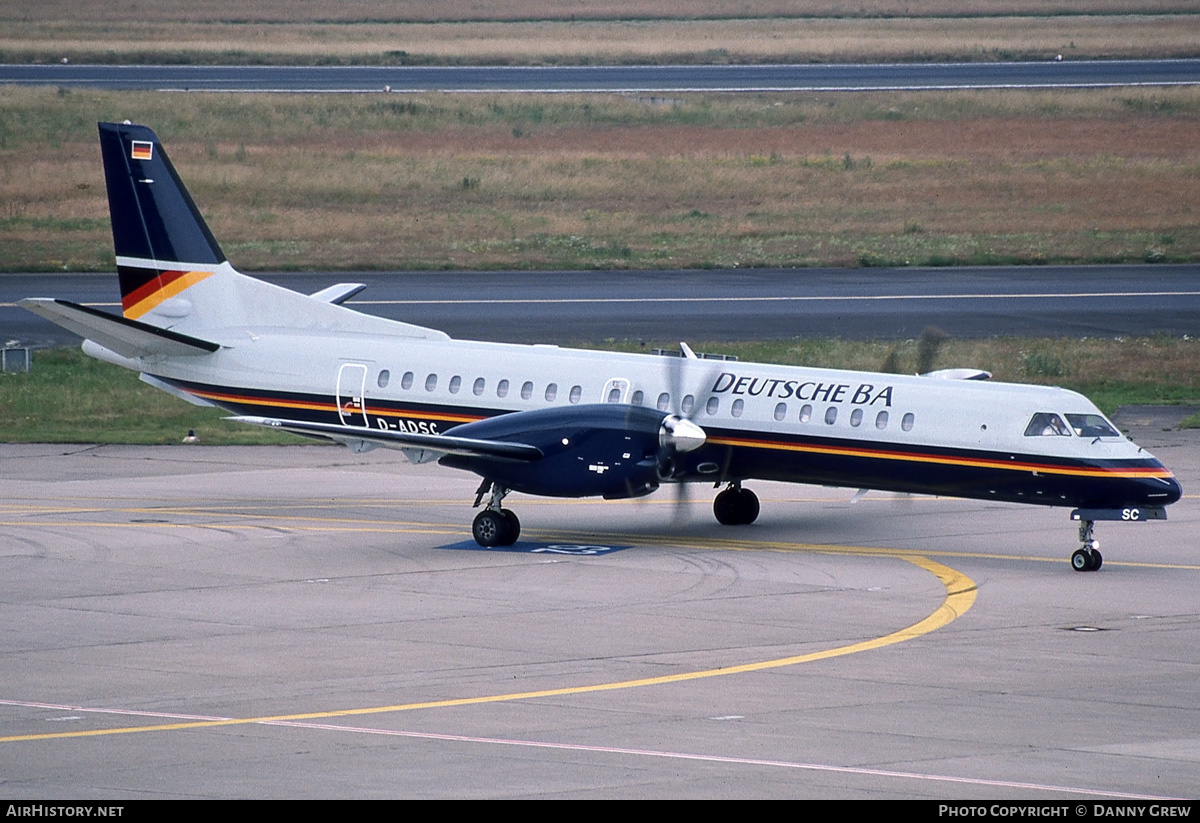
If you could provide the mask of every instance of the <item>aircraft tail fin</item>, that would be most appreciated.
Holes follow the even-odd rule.
[[[99,133],[124,315],[135,320],[214,272],[227,259],[177,173],[158,137],[146,126],[128,124],[99,123]]]
[[[360,313],[339,304],[359,290],[358,284],[340,284],[309,296],[242,274],[232,267],[204,220],[155,133],[148,126],[102,122],[98,124],[121,295],[123,323],[112,321],[119,318],[62,301],[39,299],[25,305],[29,309],[125,357],[196,355],[213,351],[232,339],[245,339],[246,329],[342,333],[367,333],[425,339],[447,339],[440,331]],[[170,330],[171,334],[158,334],[151,329]]]

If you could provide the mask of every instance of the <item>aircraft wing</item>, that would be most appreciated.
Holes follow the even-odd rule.
[[[451,435],[435,435],[376,429],[363,426],[348,426],[256,416],[234,416],[226,419],[238,422],[275,428],[303,435],[323,437],[348,444],[364,443],[406,450],[417,449],[446,454],[505,459],[522,462],[529,462],[541,459],[544,455],[540,448],[523,443],[462,437]]]
[[[65,300],[50,298],[28,298],[20,301],[20,306],[72,332],[92,341],[124,357],[133,358],[155,355],[192,356],[212,353],[221,348],[219,344],[175,332],[138,321],[125,318]]]

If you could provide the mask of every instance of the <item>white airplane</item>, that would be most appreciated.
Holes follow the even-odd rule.
[[[307,296],[240,274],[227,261],[152,130],[135,124],[99,124],[122,302],[123,317],[55,298],[26,298],[21,305],[85,338],[85,353],[141,373],[141,380],[191,402],[227,409],[237,421],[333,440],[360,452],[380,446],[398,449],[415,463],[434,461],[481,476],[472,536],[483,546],[512,545],[521,523],[501,502],[511,490],[546,496],[625,498],[649,494],[665,484],[704,482],[726,487],[714,498],[716,520],[729,526],[751,524],[760,512],[758,498],[742,483],[759,479],[1069,507],[1083,544],[1070,558],[1076,571],[1099,570],[1102,561],[1093,532],[1095,520],[1164,520],[1166,506],[1180,499],[1182,488],[1162,463],[1125,437],[1083,396],[1063,389],[954,378],[989,376],[960,369],[915,376],[703,360],[682,343],[680,358],[454,340],[437,330],[366,315],[340,305],[363,286],[343,283]]]

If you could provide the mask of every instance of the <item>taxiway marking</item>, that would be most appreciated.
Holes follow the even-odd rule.
[[[513,693],[307,713],[240,718],[197,720],[174,723],[68,732],[0,736],[0,743],[5,743],[222,727],[226,726],[291,722],[495,703],[638,688],[755,672],[829,659],[885,647],[926,635],[950,623],[970,609],[976,598],[976,587],[973,580],[954,569],[914,553],[896,553],[895,556],[934,575],[943,585],[946,595],[942,603],[924,619],[892,633],[868,640],[820,651],[712,669],[706,669],[654,677]]]
[[[258,513],[244,510],[244,506],[177,506],[105,508],[101,505],[72,507],[23,506],[10,503],[0,505],[0,510],[11,517],[28,511],[31,519],[0,520],[0,526],[66,528],[212,529],[250,531],[278,529],[302,532],[455,535],[464,533],[461,524],[408,521],[382,521],[372,518],[296,516]],[[658,538],[644,534],[578,531],[567,533],[560,530],[525,528],[524,535],[544,541],[603,543],[619,542],[637,545],[672,545],[685,538],[690,547],[718,550],[749,551],[767,550],[907,558],[911,556],[1049,563],[1064,563],[1064,557],[1002,554],[991,552],[959,550],[955,551],[851,546],[671,535]],[[105,514],[222,518],[235,514],[239,517],[277,525],[257,525],[253,523],[232,523],[221,520],[188,523],[49,520],[32,519],[36,515],[73,513],[95,515]],[[1200,571],[1200,564],[1174,563],[1105,559],[1105,566],[1196,571]],[[526,502],[536,505],[586,505],[595,501],[575,501],[531,500]],[[338,508],[325,499],[317,508]],[[355,506],[381,505],[351,501]]]
[[[413,739],[622,755],[799,770],[840,774],[1004,788],[1129,799],[1159,800],[1163,801],[1177,799],[1172,797],[1022,781],[1001,780],[954,775],[847,766],[798,761],[788,761],[720,755],[574,743],[487,737],[298,721],[273,721],[262,724],[323,731],[398,737]],[[94,713],[219,721],[228,718],[222,718],[109,708],[89,707],[0,699],[0,705]]]

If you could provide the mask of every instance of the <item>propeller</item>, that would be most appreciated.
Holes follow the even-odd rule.
[[[939,377],[951,379],[987,379],[991,373],[970,369],[945,369],[935,371],[933,367],[943,345],[951,336],[939,328],[928,325],[922,332],[917,342],[916,374],[924,376]],[[896,374],[905,373],[900,365],[899,350],[901,344],[896,344],[889,352],[880,368],[880,372]],[[857,503],[870,489],[860,488],[848,502],[853,505]]]
[[[880,367],[880,372],[895,374],[909,373],[922,374],[933,371],[933,367],[942,346],[950,337],[947,333],[937,327],[929,326],[923,330],[917,342],[917,349],[916,368],[911,373],[900,365],[900,348],[902,344],[898,343],[891,349]]]
[[[669,474],[664,475],[664,480],[670,479],[675,473],[675,455],[690,453],[703,446],[708,438],[702,427],[695,423],[693,419],[700,409],[698,398],[700,391],[689,392],[685,373],[689,370],[687,361],[696,361],[700,359],[686,342],[679,341],[680,358],[666,358],[668,403],[669,414],[663,421],[660,430],[660,465],[671,468]],[[689,483],[675,482],[676,492],[673,521],[678,524],[685,519],[689,502]],[[711,369],[707,369],[702,376],[701,389],[706,386],[711,374]]]
[[[918,342],[917,374],[923,374],[933,371],[934,363],[943,344],[949,339],[949,335],[939,328],[930,326],[924,329]]]

